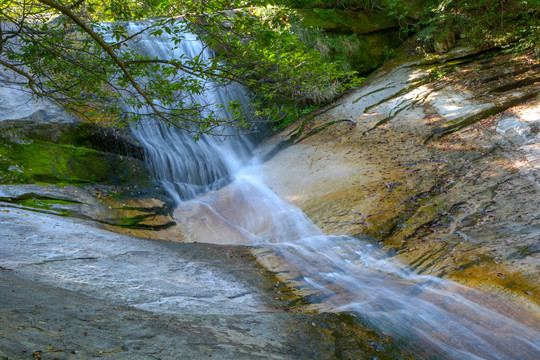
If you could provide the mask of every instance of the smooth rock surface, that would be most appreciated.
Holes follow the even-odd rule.
[[[87,358],[97,354],[110,358],[154,358],[173,359],[181,354],[182,358],[197,358],[213,356],[224,359],[287,358],[284,346],[289,340],[285,335],[293,326],[291,317],[275,308],[276,303],[259,289],[263,283],[272,284],[262,270],[243,258],[247,255],[238,249],[149,241],[107,232],[78,221],[2,207],[0,232],[1,296],[2,320],[0,324],[0,354],[9,358],[31,358],[33,351],[42,351],[61,358]]]
[[[267,142],[261,153],[272,153],[272,157],[261,167],[268,185],[286,200],[302,209],[321,229],[330,234],[368,234],[418,273],[447,278],[522,302],[536,315],[525,315],[523,320],[540,318],[539,252],[533,250],[539,234],[539,163],[536,120],[540,118],[540,109],[536,96],[540,88],[536,82],[525,86],[523,80],[538,73],[530,54],[490,56],[455,48],[447,54],[427,60],[388,64],[374,74],[358,89],[346,95],[333,106],[322,110],[306,125],[302,135],[290,140],[286,134],[298,132],[298,122]],[[523,142],[511,143],[497,131],[500,119],[514,118],[521,123],[518,129],[508,129],[526,134],[525,126],[531,128]],[[305,135],[345,117],[351,121],[336,123],[312,135]],[[275,153],[272,149],[288,141],[295,144]]]
[[[89,222],[5,207],[0,208],[0,357],[11,359],[85,359],[97,357],[107,359],[307,359],[355,359],[379,357],[383,359],[415,359],[408,347],[360,326],[353,316],[294,312],[288,309],[289,304],[303,303],[270,273],[256,264],[250,250],[244,247],[201,244],[186,244],[147,240],[108,232],[97,228]]]

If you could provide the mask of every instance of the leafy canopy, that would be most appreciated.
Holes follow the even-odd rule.
[[[288,30],[286,7],[267,5],[268,1],[210,0],[177,1],[173,0],[67,0],[0,0],[0,66],[13,81],[25,86],[37,96],[48,98],[68,111],[88,120],[117,125],[139,120],[143,117],[152,117],[194,134],[220,132],[225,126],[244,126],[239,103],[233,101],[223,105],[194,103],[189,95],[201,93],[209,81],[219,87],[233,82],[243,84],[253,91],[257,115],[274,116],[277,120],[297,104],[317,104],[330,99],[355,83],[354,74],[341,71],[338,64],[325,62],[317,52],[310,50]],[[177,47],[184,41],[186,32],[198,34],[215,52],[213,57],[196,56],[192,58],[181,56],[171,59],[137,52],[135,44],[140,34],[127,33],[125,21],[150,19],[142,32],[147,36],[157,38],[166,37]],[[223,117],[219,106],[226,108],[233,118]]]

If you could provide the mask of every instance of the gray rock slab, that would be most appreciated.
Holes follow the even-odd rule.
[[[108,232],[76,220],[31,212],[26,210],[0,207],[0,263],[3,267],[13,269],[19,274],[32,278],[39,277],[41,282],[117,303],[162,313],[219,313],[234,314],[267,310],[263,300],[257,296],[252,286],[237,279],[236,271],[256,271],[255,267],[245,269],[245,264],[228,264],[232,249],[227,254],[227,248],[214,248],[196,244],[188,250],[189,245],[145,240]],[[190,259],[186,258],[185,251],[191,252]]]
[[[159,242],[110,233],[95,227],[84,221],[0,206],[0,355],[9,358],[32,358],[33,351],[40,351],[43,358],[87,359],[95,355],[115,359],[198,359],[212,357],[222,359],[286,359],[286,345],[290,340],[288,333],[296,324],[295,316],[280,310],[263,288],[268,285],[268,273],[258,267],[235,247]]]
[[[37,120],[41,122],[58,123],[67,123],[75,121],[59,107],[46,100],[35,98],[28,89],[24,89],[20,80],[17,75],[10,71],[3,71],[0,75],[0,121],[18,119],[29,118]]]
[[[30,195],[35,195],[41,197],[55,199],[63,199],[69,201],[91,204],[97,203],[96,198],[82,188],[73,186],[66,186],[62,187],[53,185],[39,185],[30,184],[26,185],[0,185],[0,199],[15,198],[19,198]]]
[[[364,83],[362,87],[354,91],[351,95],[340,101],[340,105],[325,114],[337,118],[353,118],[355,121],[365,113],[367,108],[373,108],[383,100],[398,96],[402,92],[419,81],[429,73],[425,70],[419,69],[412,69],[406,66],[401,66],[389,72],[379,72]],[[380,116],[388,116],[387,112],[396,108],[389,109],[376,109],[385,114]],[[381,83],[386,85],[381,87]]]
[[[205,358],[224,359],[288,359],[280,332],[290,316],[284,314],[237,314],[233,315],[219,314],[187,314],[181,317],[143,311],[135,308],[123,306],[41,283],[6,271],[0,271],[0,312],[2,316],[0,331],[0,357],[11,359],[34,359],[38,356],[42,359],[87,359],[96,357],[108,359],[201,359]]]
[[[518,119],[514,117],[505,117],[499,121],[496,129],[497,133],[501,134],[514,144],[521,144],[526,141],[531,132],[530,126],[525,122]]]
[[[74,186],[38,185],[29,184],[27,185],[0,185],[0,204],[7,206],[14,206],[23,209],[28,208],[21,205],[14,205],[2,204],[2,202],[10,203],[14,201],[31,198],[61,200],[68,202],[74,202],[71,204],[49,204],[47,209],[41,209],[40,211],[45,213],[60,214],[67,212],[71,215],[87,219],[90,219],[102,222],[112,222],[111,217],[101,203],[91,194],[83,188]]]

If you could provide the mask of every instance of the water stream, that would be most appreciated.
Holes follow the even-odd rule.
[[[227,137],[204,136],[197,142],[190,136],[153,121],[149,121],[132,130],[146,150],[147,161],[155,177],[182,208],[193,206],[205,209],[212,216],[205,220],[214,237],[221,237],[224,243],[246,243],[270,248],[292,268],[303,284],[303,290],[332,311],[352,312],[384,333],[418,343],[428,358],[473,359],[536,359],[540,357],[540,340],[536,331],[483,305],[490,300],[486,295],[451,282],[434,277],[417,275],[384,254],[369,241],[347,236],[326,236],[297,208],[288,204],[266,186],[258,171],[259,159],[250,156],[255,146],[252,140],[242,136]],[[160,39],[142,37],[136,42],[143,50],[164,59],[171,59],[183,54],[192,56],[205,51],[195,36],[187,35],[180,48],[172,50],[165,33]],[[243,88],[232,85],[224,89],[210,89],[198,102],[222,102],[235,99],[247,102]],[[130,24],[130,33],[139,32],[141,25]],[[223,228],[232,229],[225,234]]]

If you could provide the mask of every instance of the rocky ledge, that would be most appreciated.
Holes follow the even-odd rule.
[[[536,313],[540,299],[540,245],[538,241],[540,232],[540,110],[538,94],[540,89],[540,66],[532,53],[503,54],[499,51],[483,51],[458,48],[443,56],[391,62],[375,73],[358,89],[346,95],[335,104],[305,117],[271,139],[260,154],[268,159],[262,167],[270,187],[289,202],[298,206],[327,234],[368,235],[392,256],[407,264],[417,273],[437,276],[519,300]]]

